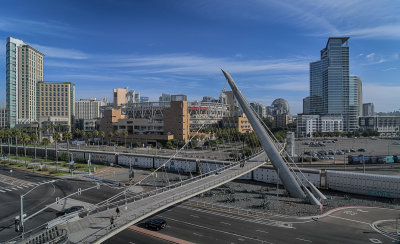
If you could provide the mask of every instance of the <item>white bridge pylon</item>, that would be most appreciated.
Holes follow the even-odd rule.
[[[221,69],[230,86],[235,97],[238,101],[240,105],[247,117],[249,121],[263,148],[275,169],[279,170],[279,176],[285,188],[291,197],[301,198],[305,199],[306,195],[313,205],[322,205],[313,194],[302,183],[293,170],[288,168],[288,166],[265,129],[262,125],[256,114],[255,114],[232,78],[229,73]],[[310,187],[315,194],[320,198],[325,198],[325,196],[310,182],[306,179]]]

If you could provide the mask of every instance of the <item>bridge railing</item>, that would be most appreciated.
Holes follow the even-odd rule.
[[[222,177],[219,177],[213,180],[186,190],[177,194],[166,198],[155,204],[148,206],[143,207],[138,213],[124,214],[124,217],[117,218],[115,222],[115,228],[120,228],[128,224],[134,220],[144,216],[149,213],[166,206],[169,204],[176,202],[185,198],[186,197],[200,193],[214,186],[233,178],[238,175],[242,174],[243,171],[238,170],[226,175]],[[93,242],[105,236],[109,233],[110,225],[100,229],[93,234],[87,237],[80,242]],[[251,165],[245,165],[243,170],[251,169]]]

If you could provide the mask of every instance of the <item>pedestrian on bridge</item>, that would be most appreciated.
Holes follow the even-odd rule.
[[[117,206],[116,211],[117,217],[121,216],[120,215],[120,211],[118,207]]]
[[[114,217],[112,215],[110,218],[110,228],[111,230],[114,226],[115,227],[114,221]]]

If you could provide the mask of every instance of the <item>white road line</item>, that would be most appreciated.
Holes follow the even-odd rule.
[[[232,224],[225,222],[220,222],[221,224],[230,225]]]
[[[195,224],[183,221],[180,221],[172,218],[164,217],[163,218],[182,223],[189,225],[195,226],[196,227],[205,229],[210,230],[217,232],[218,232],[235,236],[251,240],[259,241],[261,240],[257,239],[250,237],[237,234],[225,231],[214,229],[216,228],[212,228]],[[264,243],[273,244],[273,243],[267,241],[263,241]]]
[[[13,190],[19,190],[16,188],[10,188]]]
[[[313,242],[310,240],[309,240],[298,238],[294,238],[301,241],[309,242]]]
[[[193,235],[200,236],[204,236],[201,234],[193,232]]]
[[[328,216],[331,217],[336,218],[344,220],[351,221],[364,224],[369,225],[371,224],[369,223],[368,223],[361,221],[350,219],[336,216],[330,215]]]
[[[268,234],[269,232],[264,231],[260,230],[255,230],[258,232],[264,233]]]
[[[22,189],[24,189],[22,187],[18,186],[17,187],[17,188]]]
[[[5,192],[7,191],[0,190],[0,192],[6,193]]]
[[[5,189],[4,190],[11,192],[9,191],[13,191],[7,188]]]

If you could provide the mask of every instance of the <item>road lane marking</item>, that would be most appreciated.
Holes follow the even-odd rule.
[[[18,186],[17,187],[17,188],[22,189],[24,189],[22,187]]]
[[[230,225],[232,224],[225,222],[220,222],[221,224]]]
[[[368,223],[361,221],[350,219],[336,216],[330,215],[328,216],[331,217],[336,218],[349,221],[365,224],[368,225],[370,225],[370,223]]]
[[[193,235],[200,236],[204,236],[201,234],[193,232]]]
[[[163,218],[178,222],[185,224],[194,226],[196,227],[205,229],[214,231],[239,237],[251,240],[260,241],[260,239],[256,239],[251,237],[241,235],[217,229],[208,227],[195,224],[184,221],[182,221],[167,217],[164,216]],[[263,241],[264,243],[273,244],[273,243],[267,241]]]
[[[3,190],[5,190],[10,192],[13,191],[7,188]]]
[[[16,188],[10,188],[13,190],[19,190]]]
[[[5,192],[7,191],[0,190],[0,192],[6,193]]]
[[[270,233],[265,231],[259,230],[255,230],[258,232],[269,234]]]
[[[368,239],[373,243],[379,244],[377,243],[383,243],[378,239],[372,238]]]
[[[310,240],[309,240],[298,238],[294,238],[301,241],[309,242],[313,242]]]

